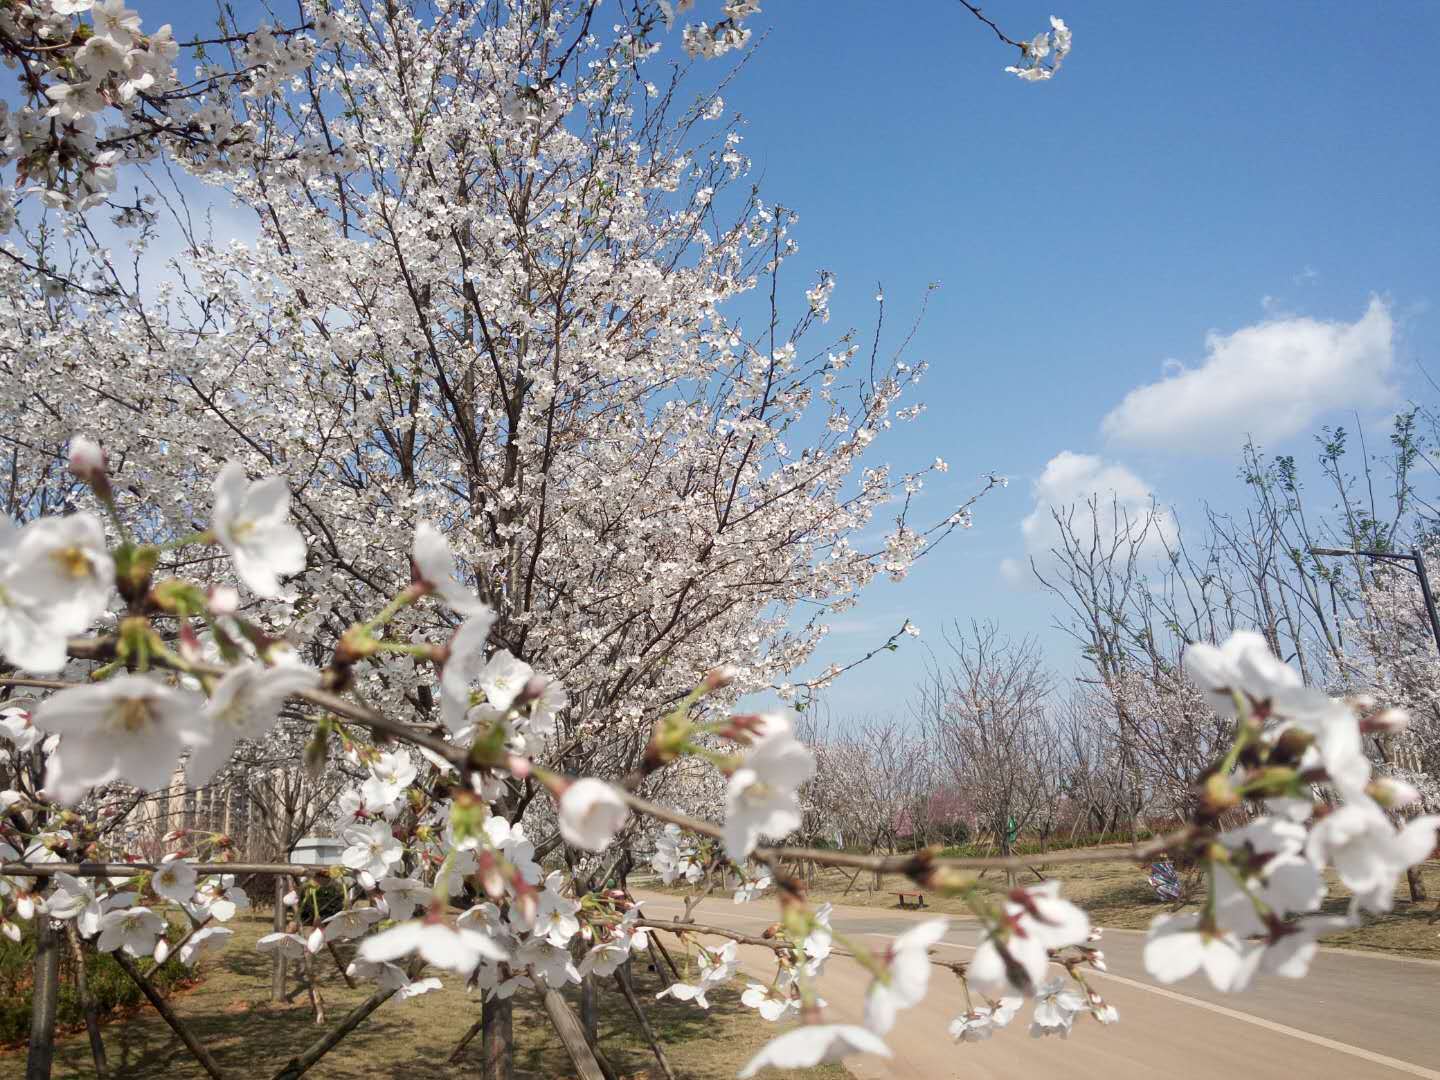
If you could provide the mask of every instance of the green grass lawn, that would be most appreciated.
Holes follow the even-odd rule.
[[[229,923],[236,935],[225,952],[202,963],[202,981],[170,999],[177,1013],[210,1050],[227,1076],[245,1079],[270,1076],[370,994],[371,984],[349,990],[326,953],[315,958],[328,1019],[325,1027],[317,1027],[304,989],[287,1006],[269,1003],[269,959],[255,952],[252,944],[269,929],[269,918],[249,917]],[[475,1038],[459,1066],[445,1064],[454,1046],[479,1015],[480,1003],[450,977],[445,989],[407,1001],[391,998],[306,1075],[334,1080],[367,1080],[392,1076],[423,1080],[477,1076],[481,1040]],[[732,1078],[749,1057],[779,1030],[739,1003],[740,986],[710,994],[711,1010],[653,997],[663,986],[638,958],[634,963],[635,991],[664,1044],[675,1073],[689,1080]],[[149,1005],[109,1020],[102,1028],[112,1075],[133,1080],[203,1077],[205,1073]],[[631,1012],[611,981],[600,992],[600,1046],[626,1080],[660,1080],[663,1076]],[[521,990],[515,998],[516,1077],[538,1080],[575,1075],[534,993]],[[88,1042],[82,1030],[58,1039],[55,1077],[93,1076]],[[19,1046],[0,1055],[0,1077],[23,1077],[26,1050]],[[765,1077],[845,1077],[841,1068],[769,1073]]]

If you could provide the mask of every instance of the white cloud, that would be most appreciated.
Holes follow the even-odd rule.
[[[1131,391],[1102,421],[1102,431],[1109,440],[1130,445],[1178,450],[1231,452],[1249,435],[1264,443],[1281,440],[1311,429],[1322,414],[1336,408],[1374,408],[1389,405],[1396,395],[1390,379],[1394,358],[1394,324],[1387,304],[1375,297],[1357,322],[1327,322],[1293,315],[1269,319],[1228,334],[1207,334],[1205,359],[1194,369],[1167,363],[1167,377]]]
[[[1073,533],[1085,543],[1097,530],[1104,541],[1113,540],[1117,533],[1134,537],[1151,555],[1160,553],[1162,539],[1173,539],[1177,531],[1170,512],[1153,507],[1153,490],[1143,479],[1123,464],[1105,461],[1099,456],[1064,450],[1052,458],[1032,485],[1033,507],[1020,526],[1026,556],[1042,564],[1050,559],[1050,551],[1061,547],[1061,530],[1055,519],[1056,511],[1070,520]],[[1000,564],[1001,577],[1016,586],[1031,580],[1029,561],[1006,557]],[[1093,500],[1097,508],[1093,522],[1088,504]]]

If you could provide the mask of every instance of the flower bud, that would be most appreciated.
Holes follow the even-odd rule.
[[[306,944],[307,951],[313,955],[319,952],[324,944],[324,934],[323,927],[317,925],[307,937]]]
[[[355,664],[361,660],[378,652],[378,644],[362,624],[354,624],[343,633],[340,641],[335,650],[335,660],[337,664],[347,666]]]
[[[305,745],[303,758],[305,771],[313,778],[318,777],[325,767],[328,754],[328,729],[320,728],[316,733]]]
[[[532,774],[533,766],[529,759],[513,754],[508,759],[508,769],[514,777],[523,780]]]
[[[1268,760],[1276,764],[1298,763],[1306,750],[1315,742],[1313,734],[1297,726],[1291,725],[1279,733]]]
[[[171,946],[166,938],[160,937],[156,943],[153,954],[154,959],[156,966],[163,965],[170,954]]]
[[[1387,809],[1399,809],[1416,803],[1420,798],[1420,793],[1416,787],[1405,781],[1392,777],[1377,777],[1366,787],[1366,793],[1380,805]]]
[[[213,615],[220,616],[233,615],[238,609],[240,601],[238,590],[230,586],[224,585],[210,587],[207,593],[206,603],[209,610]]]
[[[1203,812],[1212,817],[1218,817],[1226,811],[1240,804],[1241,800],[1229,777],[1216,772],[1206,779],[1200,792],[1200,805]]]
[[[515,896],[513,902],[513,909],[517,911],[522,921],[522,926],[533,926],[538,913],[538,895],[534,887],[525,882],[522,877],[516,874],[515,883]]]
[[[1293,791],[1298,782],[1298,774],[1294,769],[1278,766],[1269,766],[1255,771],[1249,776],[1247,784],[1253,794],[1269,797],[1286,795]]]
[[[1367,734],[1390,734],[1400,732],[1408,726],[1410,720],[1409,715],[1405,710],[1397,708],[1387,708],[1365,717],[1360,724],[1361,732]]]
[[[193,626],[187,621],[180,623],[178,649],[182,658],[191,663],[198,663],[204,660],[204,652],[203,645]]]
[[[547,676],[538,673],[532,675],[526,682],[512,705],[517,709],[522,709],[539,700],[550,686],[552,680]]]
[[[482,888],[491,899],[498,901],[503,900],[506,890],[505,876],[498,860],[493,852],[487,849],[480,852],[478,858],[478,874]]]
[[[976,879],[973,874],[946,865],[937,865],[932,867],[924,885],[934,891],[944,894],[956,894],[966,892],[974,886]]]
[[[137,547],[130,543],[123,543],[115,550],[116,586],[122,597],[128,602],[133,604],[146,596],[149,591],[151,579],[160,554],[159,549],[149,545]]]
[[[69,442],[68,467],[70,472],[89,486],[102,501],[110,502],[113,496],[107,472],[107,457],[101,445],[88,437],[76,434]]]
[[[712,669],[706,674],[702,684],[702,691],[707,694],[728,686],[738,677],[739,671],[735,666],[726,664]]]

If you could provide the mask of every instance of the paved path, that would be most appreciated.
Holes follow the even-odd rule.
[[[854,1057],[846,1063],[858,1078],[1009,1080],[1032,1077],[1108,1080],[1172,1077],[1256,1080],[1303,1077],[1309,1080],[1399,1080],[1407,1076],[1440,1080],[1440,963],[1340,950],[1322,950],[1304,981],[1262,975],[1251,990],[1234,996],[1214,992],[1201,976],[1164,988],[1146,977],[1141,960],[1143,932],[1107,929],[1103,945],[1110,975],[1095,974],[1097,989],[1120,1010],[1121,1023],[1107,1028],[1081,1017],[1068,1041],[1030,1039],[1027,1033],[1029,1006],[1011,1027],[986,1043],[955,1046],[945,1033],[949,1021],[961,1011],[961,995],[948,972],[937,969],[928,999],[918,1008],[903,1013],[887,1041],[896,1054],[892,1061]],[[848,936],[867,939],[874,947],[930,915],[836,905],[831,924]],[[859,1023],[868,976],[854,961],[838,956],[828,964],[821,988],[836,1019]],[[725,898],[704,901],[694,919],[756,935],[775,919],[775,908],[763,901],[741,906]],[[961,960],[973,952],[977,924],[952,917],[952,928],[937,950]],[[648,917],[667,920],[683,912],[675,897],[641,892]],[[768,980],[775,967],[764,949],[741,949],[745,969]]]

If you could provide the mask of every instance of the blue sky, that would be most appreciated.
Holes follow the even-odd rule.
[[[1013,55],[953,0],[770,0],[749,25],[769,35],[725,99],[746,118],[746,146],[768,198],[798,210],[800,253],[787,270],[796,302],[820,266],[838,275],[831,328],[872,324],[876,282],[883,282],[891,327],[909,322],[931,280],[943,283],[908,356],[932,365],[920,392],[929,413],[889,437],[880,456],[907,468],[944,456],[952,471],[920,501],[921,517],[965,497],[991,469],[1012,478],[977,509],[976,523],[897,584],[879,581],[859,607],[834,620],[836,632],[817,662],[844,662],[872,648],[908,616],[925,635],[845,676],[828,695],[836,716],[903,711],[924,666],[924,648],[949,620],[992,619],[1013,635],[1037,634],[1058,671],[1074,668],[1074,648],[1052,627],[1054,603],[1001,573],[1002,559],[1026,560],[1025,519],[1036,511],[1036,484],[1052,465],[1047,494],[1127,487],[1190,513],[1205,499],[1223,508],[1243,498],[1234,476],[1243,433],[1253,430],[1271,451],[1311,456],[1310,435],[1321,423],[1353,423],[1349,409],[1374,426],[1419,387],[1416,366],[1435,354],[1440,270],[1434,188],[1440,157],[1433,135],[1436,94],[1426,57],[1440,44],[1440,5],[1409,3],[1188,3],[994,1],[986,10],[1015,38],[1032,36],[1056,13],[1073,27],[1075,50],[1053,83],[1027,85],[1001,72]],[[138,5],[147,25],[170,19],[182,34],[212,22],[206,10],[170,3]],[[1134,390],[1178,373],[1192,373],[1135,401],[1126,421],[1103,421]],[[1255,378],[1263,409],[1226,402]]]
[[[991,3],[986,9],[1012,37],[1029,37],[1057,13],[1074,29],[1074,52],[1052,83],[1024,85],[1001,72],[1011,56],[956,3],[772,0],[752,25],[771,33],[726,100],[748,118],[746,146],[771,196],[800,211],[798,268],[826,267],[838,274],[833,323],[869,325],[876,281],[883,281],[891,320],[914,309],[930,280],[943,282],[910,354],[932,365],[921,392],[929,413],[889,441],[888,458],[916,465],[940,454],[952,465],[948,480],[926,494],[937,505],[962,495],[982,470],[1005,472],[1012,484],[979,506],[975,526],[897,584],[882,582],[849,614],[820,659],[840,661],[865,651],[908,615],[933,643],[948,620],[993,619],[1014,635],[1039,634],[1055,668],[1069,672],[1076,660],[1047,596],[1004,579],[1001,559],[1026,556],[1021,523],[1035,508],[1034,484],[1057,453],[1099,455],[1107,469],[1094,483],[1110,485],[1117,466],[1179,510],[1238,504],[1244,496],[1234,478],[1242,433],[1253,430],[1270,450],[1311,456],[1310,433],[1323,423],[1379,422],[1417,386],[1416,365],[1434,354],[1440,267],[1434,185],[1440,160],[1430,129],[1437,95],[1425,66],[1408,60],[1440,44],[1440,6],[1413,4],[1295,4]],[[1267,322],[1281,325],[1221,344],[1222,366],[1154,405],[1216,414],[1179,423],[1180,449],[1101,426],[1129,391],[1208,360],[1207,333],[1229,334]],[[903,710],[923,666],[923,647],[913,641],[842,678],[827,697],[836,716]],[[1264,410],[1252,418],[1211,393],[1269,361]]]

